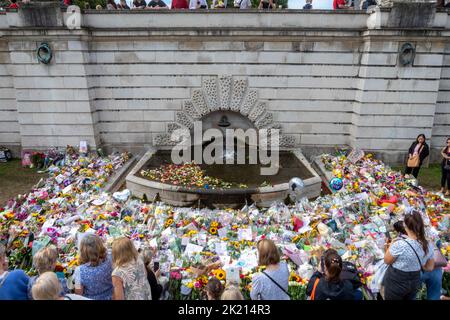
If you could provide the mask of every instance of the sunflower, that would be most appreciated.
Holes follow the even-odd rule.
[[[46,219],[45,218],[44,216],[40,216],[40,218],[39,216],[37,220],[38,222],[39,223],[44,223]]]
[[[217,234],[217,227],[210,227],[209,232],[213,235]]]
[[[301,278],[298,275],[294,273],[292,273],[289,278],[289,281],[301,282]]]
[[[226,272],[223,269],[219,269],[215,271],[215,275],[218,280],[225,280],[226,276]]]
[[[173,223],[173,219],[172,218],[168,218],[166,222],[165,223],[165,228],[166,228],[172,225]]]
[[[217,221],[213,221],[211,224],[211,227],[216,227],[217,228],[219,224],[218,223]]]

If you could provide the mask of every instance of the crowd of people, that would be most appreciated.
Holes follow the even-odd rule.
[[[205,0],[172,0],[170,7],[162,0],[151,0],[147,2],[144,0],[133,0],[130,7],[126,0],[118,0],[118,4],[115,0],[108,0],[105,8],[99,4],[94,7],[98,10],[106,9],[109,10],[124,10],[147,9],[188,9],[192,10],[199,9],[208,9],[208,2]],[[332,5],[333,10],[351,9],[360,10],[365,10],[373,6],[381,5],[383,0],[333,0]],[[251,0],[232,0],[228,5],[228,0],[213,0],[210,5],[210,9],[226,8],[230,7],[242,9],[251,9],[253,5]],[[271,9],[282,8],[282,5],[277,5],[277,0],[260,0],[257,9]],[[7,8],[12,9],[18,9],[21,3],[30,2],[30,0],[9,0],[10,4]],[[437,0],[437,7],[450,8],[450,0]],[[313,0],[305,0],[304,10],[309,10],[314,9],[313,4]],[[62,6],[68,6],[74,4],[74,0],[60,0]],[[89,3],[85,2],[85,9],[91,9]]]
[[[95,234],[87,234],[80,240],[78,266],[75,270],[73,283],[68,282],[61,273],[56,270],[58,257],[56,247],[50,246],[40,249],[33,257],[33,265],[37,272],[36,276],[30,277],[20,268],[9,272],[6,247],[0,244],[0,300],[155,300],[164,299],[167,283],[160,284],[160,274],[157,263],[151,263],[156,249],[148,248],[138,251],[132,241],[126,237],[116,238],[111,245],[112,249],[108,251],[102,239]],[[446,299],[441,297],[443,266],[439,261],[435,261],[435,252],[439,250],[439,244],[430,243],[425,237],[424,224],[420,212],[414,211],[405,215],[404,220],[397,222],[394,227],[397,233],[397,238],[386,241],[384,261],[387,267],[382,282],[379,299],[390,300],[414,300],[423,282],[427,289],[427,299],[432,300]],[[335,249],[329,248],[322,254],[319,268],[309,280],[306,293],[310,300],[362,300],[361,283],[355,272],[356,267],[349,262],[344,261]],[[291,300],[288,290],[289,272],[286,263],[281,258],[279,249],[273,241],[268,239],[262,239],[256,243],[258,254],[258,264],[262,270],[252,277],[250,296],[252,300]],[[204,300],[244,300],[238,283],[230,282],[225,284],[215,277],[211,277],[204,289]]]

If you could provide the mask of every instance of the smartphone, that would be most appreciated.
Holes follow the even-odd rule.
[[[154,272],[158,271],[160,266],[159,262],[154,262],[153,267]]]

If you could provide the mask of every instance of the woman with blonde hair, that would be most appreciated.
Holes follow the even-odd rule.
[[[262,239],[257,243],[258,255],[258,265],[266,268],[262,272],[254,275],[252,279],[252,289],[250,293],[251,300],[290,300],[290,296],[287,291],[288,287],[289,271],[285,262],[280,262],[280,256],[277,248],[274,242],[268,239]]]
[[[112,252],[114,269],[112,273],[112,280],[114,288],[113,299],[116,300],[151,300],[152,298],[150,285],[147,279],[147,272],[144,264],[131,240],[125,237],[121,237],[114,240],[112,246]]]
[[[79,261],[80,265],[75,271],[74,277],[75,279],[75,293],[94,300],[112,300],[113,288],[111,276],[112,270],[112,264],[111,257],[108,255],[102,239],[98,236],[93,234],[88,234],[83,237],[80,244]]]
[[[33,265],[39,275],[40,275],[46,272],[52,272],[55,270],[58,256],[57,250],[55,246],[52,245],[41,249],[34,255],[33,260]],[[38,276],[32,276],[28,284],[28,297],[31,301],[33,299],[32,294],[32,288],[37,279]],[[65,278],[58,278],[61,284],[62,289],[61,294],[64,294],[69,292]]]
[[[43,272],[36,280],[32,288],[32,296],[34,300],[88,300],[90,299],[74,294],[61,294],[62,288],[60,281],[57,276],[54,272]]]
[[[242,294],[239,289],[235,286],[228,286],[224,291],[221,296],[221,299],[219,300],[244,300],[244,298]]]

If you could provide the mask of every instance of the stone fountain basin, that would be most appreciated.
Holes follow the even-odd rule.
[[[200,201],[209,206],[217,208],[229,207],[234,208],[242,206],[245,202],[254,203],[258,206],[263,207],[268,207],[275,201],[283,201],[287,198],[289,190],[289,178],[286,182],[274,184],[270,186],[226,189],[204,189],[188,188],[159,182],[147,179],[140,176],[140,171],[145,168],[155,154],[157,150],[152,149],[147,151],[130,172],[126,178],[126,185],[133,195],[141,198],[145,195],[150,200],[154,199],[158,193],[160,200],[174,206],[191,206],[196,204]],[[303,180],[305,186],[300,195],[310,199],[318,197],[321,192],[321,178],[312,167],[300,151],[298,150],[292,152],[307,172],[307,178]],[[296,177],[294,171],[292,177]]]

